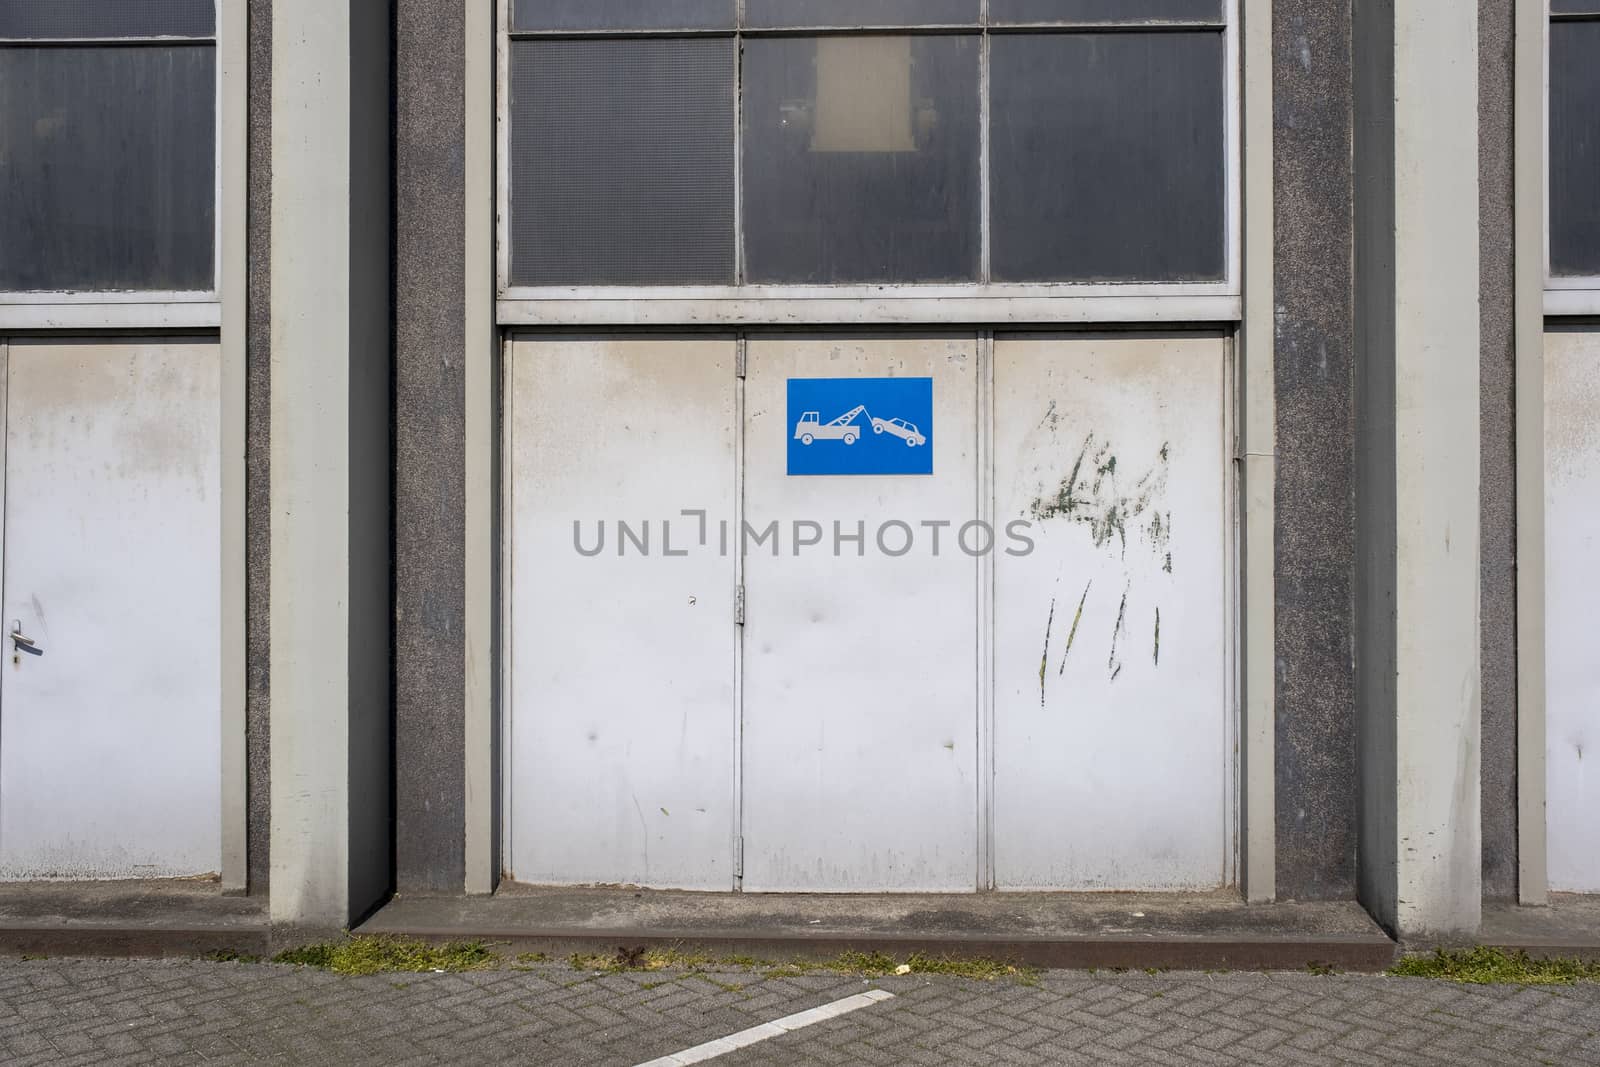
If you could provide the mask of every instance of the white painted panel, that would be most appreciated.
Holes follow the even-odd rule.
[[[955,546],[956,529],[976,517],[976,339],[849,339],[813,337],[751,339],[748,355],[745,486],[746,521],[757,530],[780,523],[779,555],[766,546],[746,545],[747,623],[744,638],[744,888],[769,891],[973,890],[977,881],[976,652],[977,562]],[[931,377],[933,381],[932,476],[787,476],[789,378]],[[878,527],[891,519],[911,524],[917,537],[911,552],[897,558],[884,555],[875,542]],[[794,553],[793,522],[820,523],[825,543]],[[861,556],[848,542],[837,556],[832,548],[835,521],[850,535],[862,523],[868,537]],[[936,556],[924,522],[948,521]],[[898,551],[904,538],[896,534],[887,544]],[[841,441],[818,442],[817,447],[844,448]]]
[[[216,872],[220,865],[220,360],[215,344],[57,345],[13,342],[9,351],[5,469],[4,625],[9,633],[15,620],[45,651],[40,657],[13,654],[8,638],[0,700],[0,879],[180,876]]]
[[[736,481],[735,344],[731,339],[527,340],[514,344],[508,373],[511,435],[511,671],[509,876],[534,884],[629,883],[665,888],[732,889],[736,634],[734,620],[735,559],[719,552],[714,533],[701,546],[698,520],[681,516],[683,509],[705,509],[709,520],[732,516]],[[618,519],[638,534],[649,525],[649,555],[629,543],[619,556]],[[578,554],[573,524],[580,523],[583,547],[593,550],[605,522],[604,550],[591,558]],[[670,520],[673,553],[667,557],[663,523]]]
[[[1545,346],[1546,390],[1546,724],[1548,865],[1551,890],[1600,893],[1600,631],[1596,627],[1596,602],[1600,597],[1600,329],[1549,332]]]
[[[1031,521],[1032,554],[997,556],[995,564],[995,868],[1000,888],[1141,890],[1212,888],[1224,883],[1231,868],[1231,713],[1228,702],[1227,457],[1225,450],[1225,341],[1214,338],[1000,338],[995,345],[996,522]]]

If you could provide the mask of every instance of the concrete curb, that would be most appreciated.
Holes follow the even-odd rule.
[[[202,927],[198,926],[144,926],[80,924],[69,925],[0,925],[0,954],[58,957],[197,957],[215,953],[234,952],[244,955],[267,956],[273,949],[271,930],[264,926]]]
[[[1387,969],[1396,959],[1396,945],[1387,939],[1347,938],[1322,940],[1244,939],[1191,940],[1175,939],[1134,940],[1083,938],[1047,939],[990,938],[979,934],[964,938],[875,935],[797,937],[751,932],[616,929],[612,930],[461,929],[385,928],[382,933],[434,941],[482,940],[518,952],[542,952],[555,956],[577,953],[611,954],[621,947],[671,948],[724,957],[742,956],[779,961],[795,959],[825,961],[847,952],[881,953],[901,959],[917,953],[935,958],[991,959],[1044,969],[1268,970],[1291,971],[1325,966],[1337,971],[1373,973]]]

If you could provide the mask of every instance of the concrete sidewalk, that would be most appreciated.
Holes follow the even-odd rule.
[[[1023,893],[943,894],[741,894],[656,891],[627,888],[549,889],[508,884],[492,897],[397,897],[359,928],[361,933],[386,933],[434,939],[482,939],[545,952],[613,951],[620,946],[684,946],[720,955],[825,958],[846,950],[1004,959],[1039,967],[1301,969],[1314,962],[1352,971],[1380,971],[1394,961],[1395,945],[1355,902],[1247,905],[1234,893],[1151,894]]]
[[[1541,987],[1463,986],[1416,979],[1298,974],[1047,972],[1033,982],[910,977],[868,981],[836,975],[776,977],[756,971],[594,974],[556,962],[461,974],[394,974],[355,978],[271,964],[0,959],[0,1060],[10,1064],[318,1063],[400,1065],[515,1063],[567,1067],[628,1067],[875,988],[894,997],[706,1062],[721,1067],[765,1065],[1326,1064],[1548,1065],[1600,1063],[1600,986]]]
[[[436,939],[485,939],[521,951],[613,953],[618,947],[667,946],[775,958],[827,958],[846,950],[1006,959],[1039,967],[1301,969],[1314,962],[1346,971],[1381,971],[1393,961],[1397,947],[1356,902],[1245,905],[1235,894],[1023,894],[825,895],[682,893],[620,888],[547,889],[508,884],[492,897],[398,896],[376,912],[358,931]],[[213,880],[59,883],[0,883],[0,954],[131,956],[194,956],[222,950],[257,955],[339,932],[272,929],[264,898],[225,895]],[[1486,906],[1480,943],[1543,955],[1600,956],[1600,897],[1556,895],[1550,907]]]
[[[224,894],[214,879],[175,880],[0,883],[0,953],[57,955],[188,956],[220,951],[265,954],[272,944],[266,898]]]

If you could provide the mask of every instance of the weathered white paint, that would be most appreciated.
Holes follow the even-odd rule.
[[[1241,408],[1239,416],[1240,578],[1239,670],[1241,710],[1241,883],[1246,898],[1253,903],[1268,903],[1276,898],[1276,811],[1275,438],[1274,175],[1273,146],[1272,17],[1270,0],[1241,0],[1241,45],[1243,53],[1243,200],[1250,207],[1241,220],[1243,305],[1238,347]]]
[[[675,290],[616,290],[541,299],[504,298],[497,303],[501,325],[588,326],[702,325],[707,326],[762,325],[783,326],[860,324],[869,325],[902,324],[912,326],[973,324],[1098,323],[1134,322],[1183,323],[1238,320],[1241,298],[1228,293],[1140,293],[1144,286],[1102,287],[1100,292],[1047,292],[1061,287],[1009,288],[1000,295],[985,295],[979,290],[941,292],[933,286],[886,285],[852,295],[828,289],[758,295],[733,291],[722,297],[713,291],[685,297]]]
[[[1546,564],[1546,727],[1548,871],[1550,890],[1600,893],[1600,641],[1596,638],[1595,603],[1600,591],[1600,329],[1576,328],[1550,332],[1546,337]]]
[[[221,307],[216,301],[156,300],[133,302],[62,302],[11,301],[0,299],[0,330],[13,331],[46,330],[151,330],[216,329],[221,323]]]
[[[1462,371],[1464,354],[1473,365],[1479,351],[1479,241],[1477,73],[1477,6],[1450,0],[1416,0],[1405,5],[1357,5],[1357,181],[1363,192],[1357,211],[1359,354],[1357,642],[1359,741],[1362,777],[1360,887],[1362,901],[1387,928],[1406,938],[1475,934],[1481,918],[1479,542],[1479,375]]]
[[[1515,0],[1514,112],[1515,316],[1516,551],[1518,897],[1525,906],[1548,903],[1545,795],[1545,468],[1544,286],[1546,259],[1545,169],[1546,37],[1549,23],[1548,0]]]
[[[389,195],[392,179],[388,155],[390,22],[385,5],[323,3],[319,0],[276,0],[272,8],[271,519],[271,918],[276,922],[325,928],[346,926],[369,909],[391,884],[390,751],[391,686],[390,439]]]
[[[786,531],[779,556],[751,545],[745,555],[743,834],[745,889],[775,891],[974,890],[977,882],[977,563],[954,543],[959,526],[978,517],[976,462],[977,343],[975,337],[851,339],[814,336],[750,339],[746,385],[745,506],[749,524],[816,522],[824,529],[824,543],[795,554]],[[934,475],[925,477],[787,477],[786,379],[853,376],[934,378]],[[880,524],[893,519],[913,525],[918,542],[906,556],[887,558],[873,542]],[[852,543],[833,553],[834,521],[851,535],[862,522],[868,541],[861,557]],[[948,521],[937,557],[922,521]]]
[[[995,558],[995,845],[997,886],[1014,889],[1204,889],[1227,882],[1232,860],[1232,715],[1227,638],[1233,612],[1227,583],[1228,463],[1225,438],[1226,342],[1222,337],[1000,337],[995,344],[995,489],[998,522],[1030,522],[1033,553]]]
[[[1397,928],[1401,933],[1476,931],[1481,913],[1480,721],[1479,386],[1477,373],[1462,373],[1462,353],[1479,353],[1478,22],[1476,5],[1450,0],[1421,0],[1395,8],[1395,303],[1396,606]]]
[[[219,211],[218,286],[221,303],[221,466],[222,562],[220,601],[221,649],[223,889],[241,892],[247,888],[248,845],[246,719],[247,661],[246,635],[247,597],[246,469],[248,281],[248,227],[249,53],[247,0],[218,0],[219,121]]]
[[[512,670],[507,746],[511,781],[508,874],[535,883],[628,882],[666,888],[731,889],[734,881],[733,844],[735,594],[734,557],[720,553],[714,524],[701,544],[699,519],[681,515],[685,509],[704,509],[710,525],[734,515],[736,342],[730,338],[527,340],[512,345],[507,385],[512,453],[510,463]],[[649,555],[619,539],[619,520],[638,534],[649,524]],[[593,549],[603,521],[606,541],[600,554],[585,558],[574,545],[576,523],[586,549]]]
[[[494,13],[486,3],[465,5],[464,95],[465,327],[464,572],[465,713],[464,834],[465,891],[489,894],[497,881],[499,862],[494,853],[495,820],[494,727],[497,697],[495,653],[497,596],[494,591],[498,349],[494,317],[495,272],[494,263]]]
[[[0,879],[161,877],[216,873],[221,865],[220,561],[220,359],[216,345],[175,343],[76,345],[14,341],[10,344],[6,403],[4,617],[8,634],[15,622],[44,649],[44,656],[14,656],[7,638],[0,696]]]
[[[1551,288],[1546,290],[1543,303],[1544,314],[1551,317],[1570,316],[1589,316],[1600,315],[1600,285],[1593,285],[1587,288]]]

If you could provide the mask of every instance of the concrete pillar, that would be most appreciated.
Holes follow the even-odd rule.
[[[271,486],[271,917],[277,923],[323,928],[346,927],[380,901],[391,885],[390,462],[391,359],[389,107],[390,8],[387,3],[274,0],[272,41]]]
[[[1355,6],[1358,397],[1358,489],[1357,659],[1361,787],[1359,874],[1361,899],[1381,923],[1404,938],[1448,937],[1475,933],[1481,910],[1479,591],[1479,237],[1477,4],[1450,0],[1358,0]]]

